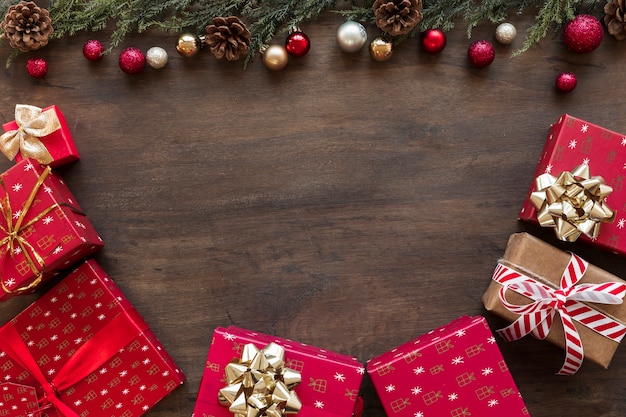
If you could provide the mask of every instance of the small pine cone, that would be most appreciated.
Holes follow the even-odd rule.
[[[607,26],[608,32],[618,40],[622,40],[626,39],[626,24],[625,20],[626,8],[626,0],[610,0],[604,7],[604,21]]]
[[[247,54],[250,46],[251,33],[244,23],[238,17],[233,16],[229,17],[217,17],[213,19],[210,25],[206,27],[207,34],[205,38],[205,43],[209,48],[210,52],[218,59],[225,58],[230,61],[238,60],[242,56]]]
[[[10,6],[0,27],[3,33],[1,37],[7,39],[11,47],[16,48],[23,52],[34,50],[46,46],[53,31],[50,17],[47,9],[38,7],[34,2],[22,1],[19,4]]]
[[[423,19],[422,10],[422,0],[376,0],[373,5],[374,14],[376,18],[376,24],[382,30],[392,36],[396,36],[406,34],[415,28]]]

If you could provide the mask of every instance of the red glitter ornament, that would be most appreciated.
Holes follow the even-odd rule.
[[[285,48],[289,54],[295,57],[301,57],[305,55],[309,52],[310,46],[310,40],[308,36],[304,33],[300,31],[292,31],[287,37],[285,43]]]
[[[474,67],[481,68],[485,67],[491,64],[495,57],[495,51],[492,44],[488,41],[484,40],[477,40],[471,44],[468,48],[468,58],[470,62]]]
[[[45,59],[41,58],[35,57],[28,59],[26,66],[27,71],[30,76],[36,78],[41,78],[45,77],[48,71],[48,65]]]
[[[562,38],[565,45],[569,50],[578,53],[588,53],[596,49],[602,42],[604,35],[604,30],[599,20],[593,16],[585,14],[580,14],[566,24],[563,31]]]
[[[100,41],[91,39],[86,42],[83,47],[83,56],[90,61],[99,61],[103,56],[104,51],[104,47]]]
[[[133,47],[128,47],[122,51],[119,57],[119,65],[122,70],[123,71],[128,74],[135,74],[140,72],[144,69],[146,62],[145,56],[141,50],[137,48]]]
[[[424,51],[432,54],[436,54],[442,51],[446,45],[446,37],[444,32],[438,29],[428,29],[422,33],[421,38],[421,44]]]
[[[555,85],[558,90],[562,92],[569,92],[573,90],[577,85],[577,81],[576,77],[573,73],[569,72],[563,72],[557,76],[556,80]]]

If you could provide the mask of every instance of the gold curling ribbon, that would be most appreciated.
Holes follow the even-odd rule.
[[[571,242],[576,241],[580,235],[584,234],[593,239],[599,235],[601,222],[609,223],[614,221],[617,212],[610,209],[605,202],[606,198],[613,190],[604,180],[602,176],[591,176],[589,167],[586,163],[576,167],[571,171],[563,171],[557,178],[547,173],[541,175],[536,178],[536,191],[531,193],[530,201],[537,210],[537,220],[542,227],[555,227],[555,233],[560,240]]]
[[[245,345],[240,359],[236,359],[225,366],[225,374],[228,385],[219,391],[218,398],[221,405],[228,406],[234,417],[280,417],[290,414],[295,414],[301,409],[301,402],[293,389],[301,382],[301,376],[299,372],[285,367],[284,358],[284,349],[276,343],[271,343],[259,350],[254,344],[250,343]]]
[[[61,125],[55,112],[51,109],[44,111],[40,108],[29,105],[17,104],[15,110],[15,121],[18,125],[18,129],[5,132],[0,137],[0,149],[9,160],[13,160],[19,151],[23,158],[33,158],[42,164],[46,165],[52,162],[53,158],[46,147],[39,138],[46,136],[61,128]]]

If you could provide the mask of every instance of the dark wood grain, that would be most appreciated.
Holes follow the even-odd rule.
[[[168,67],[131,76],[121,72],[116,61],[120,48],[97,64],[83,58],[82,45],[93,33],[53,42],[39,53],[51,64],[48,76],[40,81],[26,75],[23,56],[1,73],[0,119],[11,121],[15,104],[58,105],[66,115],[82,160],[59,170],[107,245],[96,257],[138,309],[188,377],[188,382],[150,411],[152,417],[191,416],[213,328],[231,324],[312,344],[366,360],[463,315],[485,315],[494,329],[505,324],[485,311],[480,300],[510,234],[524,229],[560,247],[552,233],[521,223],[516,219],[549,128],[565,112],[617,131],[626,132],[622,86],[625,80],[626,45],[607,36],[598,50],[584,56],[567,52],[556,34],[517,58],[510,57],[535,17],[523,15],[513,21],[521,35],[512,46],[496,45],[497,58],[491,66],[481,70],[470,68],[465,57],[469,41],[462,23],[448,34],[447,48],[437,57],[420,52],[417,38],[401,44],[389,63],[374,62],[365,50],[351,56],[340,51],[334,37],[341,18],[331,14],[301,27],[312,39],[312,51],[280,72],[271,72],[257,59],[244,72],[241,63],[217,62],[208,53],[186,60],[175,53],[176,34],[148,33],[129,38],[123,46],[166,47],[170,57]],[[608,371],[588,362],[574,378],[556,377],[564,352],[546,342],[527,340],[499,344],[533,417],[623,416],[626,403],[626,350],[619,349]],[[626,278],[625,259],[580,243],[575,250],[592,263]],[[38,294],[12,299],[0,305],[0,323],[6,322],[36,298]],[[580,84],[571,94],[558,94],[553,87],[557,73],[567,70],[575,72]],[[367,417],[385,415],[370,382],[363,386]],[[473,31],[473,39],[493,39],[494,26],[484,24]],[[0,52],[2,62],[9,55],[6,44]],[[0,170],[13,165],[3,159]]]

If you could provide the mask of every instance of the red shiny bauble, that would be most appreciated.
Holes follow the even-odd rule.
[[[421,43],[423,50],[429,53],[434,54],[438,53],[442,51],[446,45],[446,37],[445,33],[441,30],[437,29],[428,29],[422,33],[421,38]]]
[[[122,51],[119,57],[119,65],[122,70],[123,71],[128,74],[135,74],[140,72],[144,69],[146,64],[146,60],[145,56],[141,50],[137,48],[133,47],[128,47]]]
[[[30,58],[27,62],[26,67],[28,74],[32,77],[37,78],[41,78],[45,77],[48,71],[48,65],[45,59],[41,58]]]
[[[104,46],[100,41],[91,39],[86,42],[83,47],[83,56],[90,61],[97,61],[102,59],[104,51]]]
[[[493,45],[489,41],[483,40],[478,40],[469,45],[468,51],[468,58],[470,62],[474,67],[481,68],[485,67],[491,64],[495,57],[495,51]]]
[[[555,85],[558,90],[562,92],[569,92],[573,90],[577,85],[577,81],[576,77],[573,73],[569,72],[563,72],[557,76],[556,80]]]
[[[285,44],[285,48],[289,54],[295,57],[301,57],[305,55],[309,52],[310,46],[310,40],[308,36],[304,33],[300,31],[294,31],[289,34],[286,39]]]
[[[599,20],[593,16],[585,14],[580,14],[566,24],[563,31],[562,38],[565,45],[569,50],[578,53],[587,53],[596,49],[602,42],[604,34],[604,30]]]

